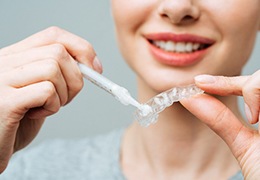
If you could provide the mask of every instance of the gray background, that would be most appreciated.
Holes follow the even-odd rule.
[[[135,98],[136,94],[136,87],[134,74],[127,66],[120,55],[116,44],[113,26],[113,22],[110,10],[110,1],[108,0],[22,0],[0,0],[0,48],[11,44],[23,39],[32,34],[51,26],[58,26],[78,35],[88,40],[94,47],[98,55],[102,62],[104,69],[104,75],[115,82],[127,88]],[[115,128],[125,126],[132,121],[132,114],[134,110],[132,107],[122,105],[111,96],[89,82],[85,81],[85,86],[78,96],[70,104],[63,108],[56,114],[48,118],[36,139],[34,141],[31,146],[36,144],[46,139],[55,138],[76,138],[80,137],[93,136],[98,134],[107,132]],[[260,51],[260,39],[258,36],[257,44],[251,60],[247,65],[243,74],[250,74],[259,69]]]

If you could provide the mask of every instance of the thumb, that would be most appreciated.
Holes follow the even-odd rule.
[[[242,137],[243,138],[245,138],[244,133],[247,133],[247,129],[244,126],[226,106],[221,102],[215,98],[209,95],[205,94],[201,94],[201,95],[194,96],[188,99],[181,100],[181,104],[188,110],[203,122],[207,125],[221,137],[227,144],[230,148],[234,150],[236,142],[238,137],[239,138],[238,142],[240,142]]]
[[[213,94],[222,95],[220,96],[236,95],[243,96],[245,102],[246,112],[247,117],[250,123],[256,123],[260,117],[260,108],[259,110],[260,104],[260,70],[249,76],[238,76],[230,77],[220,76],[200,75],[195,77],[195,82],[197,86],[205,91],[205,92]]]

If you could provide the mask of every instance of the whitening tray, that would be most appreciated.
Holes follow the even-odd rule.
[[[190,86],[180,87],[175,87],[166,91],[163,92],[155,96],[149,100],[144,104],[148,106],[152,109],[150,110],[152,111],[143,113],[143,111],[137,110],[136,111],[134,115],[136,120],[138,121],[141,126],[148,127],[148,126],[157,122],[160,111],[161,112],[166,108],[170,106],[175,102],[177,102],[183,99],[188,98],[192,96],[204,93],[204,91],[194,85],[188,85]]]

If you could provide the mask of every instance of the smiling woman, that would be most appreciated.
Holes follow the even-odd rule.
[[[15,44],[0,50],[0,107],[3,111],[0,115],[0,160],[1,179],[75,179],[150,179],[230,179],[234,180],[247,179],[257,179],[260,175],[260,139],[259,130],[252,128],[250,124],[258,123],[260,115],[260,73],[258,66],[255,72],[245,76],[240,75],[252,52],[257,34],[260,28],[260,1],[226,0],[131,0],[111,0],[111,4],[118,44],[123,57],[136,74],[138,89],[138,101],[149,105],[160,112],[159,121],[147,128],[142,127],[135,121],[127,127],[96,138],[84,138],[80,140],[59,140],[43,143],[36,147],[21,152],[12,157],[14,153],[29,144],[40,129],[46,117],[55,113],[63,106],[69,103],[82,88],[82,76],[75,60],[86,65],[98,72],[102,72],[102,66],[92,45],[87,41],[58,27],[51,27]],[[244,96],[246,119],[238,107],[237,96]],[[150,116],[150,110],[144,115]],[[197,94],[190,97],[192,93]]]

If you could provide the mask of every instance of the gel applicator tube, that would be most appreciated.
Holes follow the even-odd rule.
[[[106,91],[112,95],[119,101],[123,104],[125,105],[129,105],[129,104],[134,106],[140,110],[144,109],[143,108],[143,105],[136,101],[130,94],[127,89],[124,88],[116,84],[100,74],[92,69],[81,63],[78,63],[79,68],[84,77],[99,87]]]

